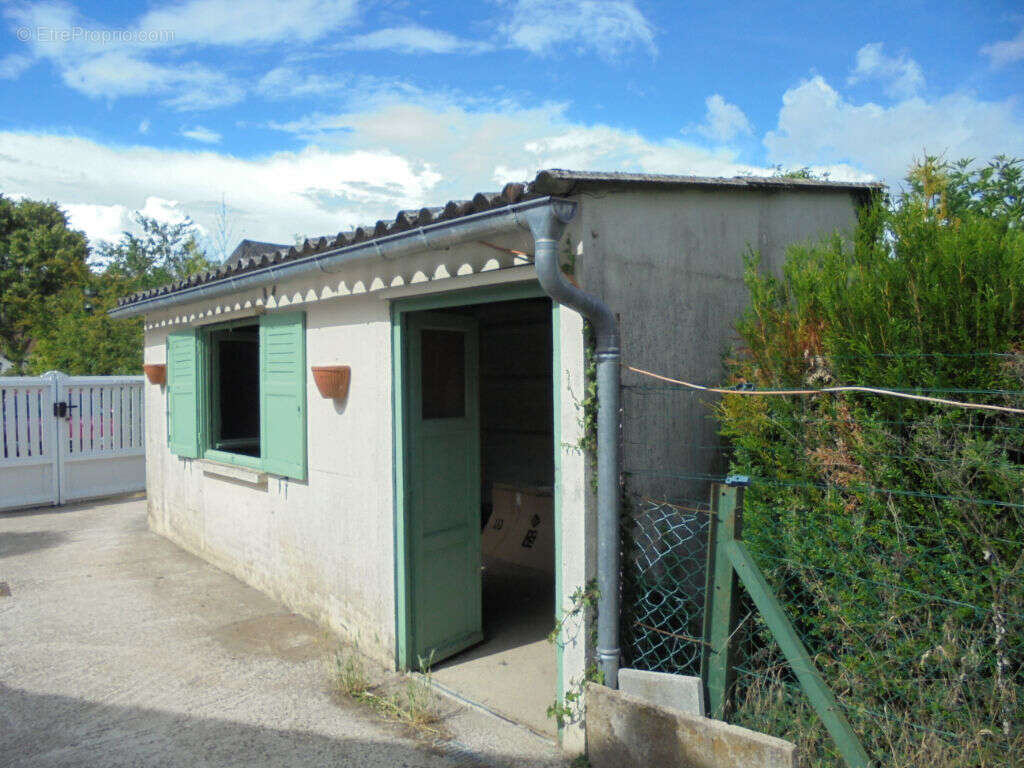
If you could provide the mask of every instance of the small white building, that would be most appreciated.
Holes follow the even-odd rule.
[[[122,299],[114,316],[145,315],[145,363],[166,366],[166,385],[146,387],[148,516],[152,529],[344,636],[388,665],[414,668],[423,657],[438,663],[466,651],[479,664],[490,648],[537,647],[532,661],[509,665],[506,698],[527,702],[527,712],[509,712],[498,691],[466,693],[542,729],[545,707],[584,677],[587,633],[566,629],[563,643],[543,644],[543,635],[515,630],[516,612],[540,618],[546,633],[575,590],[597,574],[597,521],[588,460],[577,447],[582,437],[581,401],[586,390],[584,318],[550,298],[537,276],[542,249],[551,246],[569,280],[609,307],[619,322],[623,363],[701,382],[715,382],[734,321],[747,302],[741,263],[748,248],[760,251],[765,268],[778,269],[788,245],[853,229],[857,210],[878,186],[783,179],[689,177],[555,171],[542,171],[533,182],[434,208],[399,212],[395,219],[233,262],[212,272]],[[648,412],[626,398],[621,415],[622,465],[699,466],[691,447],[718,439],[705,411]],[[515,547],[544,550],[505,569],[481,568],[481,529],[490,521],[483,548],[515,562]],[[321,396],[312,369],[332,367],[343,385],[337,396]],[[494,529],[502,515],[527,532],[512,542]],[[671,494],[671,481],[651,478],[650,493]],[[567,746],[579,746],[579,732],[563,733]]]

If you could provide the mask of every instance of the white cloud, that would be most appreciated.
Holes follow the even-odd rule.
[[[53,51],[59,51],[70,44],[61,37],[38,33],[39,30],[69,30],[77,26],[81,18],[77,11],[70,5],[59,0],[52,0],[48,2],[41,2],[30,4],[6,4],[2,14],[15,25],[29,31],[29,40],[18,39],[27,44],[29,49],[38,55],[47,55]]]
[[[137,211],[142,215],[160,222],[173,225],[185,223],[190,218],[188,214],[183,208],[180,202],[176,200],[169,200],[154,196],[146,197],[145,205]],[[200,225],[196,225],[202,234],[206,229]]]
[[[255,92],[269,99],[274,100],[315,96],[322,102],[330,98],[344,96],[343,103],[357,103],[370,104],[379,102],[383,93],[393,98],[399,95],[408,96],[422,96],[422,91],[405,81],[394,78],[384,78],[372,75],[360,74],[312,72],[303,67],[287,63],[266,72],[256,86]]]
[[[911,161],[926,151],[931,154],[944,153],[947,158],[975,157],[983,160],[999,153],[1024,155],[1024,123],[1016,112],[1013,100],[998,102],[981,101],[968,93],[952,93],[930,102],[916,96],[885,108],[874,103],[854,104],[841,95],[819,75],[785,92],[776,130],[767,132],[764,140],[769,162],[798,166],[806,164],[847,163],[896,184],[903,178]]]
[[[594,52],[606,59],[616,59],[623,49],[638,47],[655,54],[654,29],[632,0],[533,0],[517,0],[510,21],[503,29],[512,45],[536,54],[550,54],[559,49]]]
[[[323,234],[384,216],[393,216],[397,209],[420,207],[431,195],[441,176],[427,163],[410,160],[386,150],[340,150],[309,146],[299,152],[281,152],[246,160],[210,151],[163,150],[150,147],[108,145],[76,137],[0,131],[0,188],[13,193],[57,201],[76,214],[76,225],[85,228],[90,237],[116,237],[134,210],[160,210],[147,202],[151,197],[173,202],[210,232],[223,197],[237,216],[235,230],[239,237],[290,243],[293,233]]]
[[[85,232],[91,243],[95,245],[102,241],[113,242],[118,240],[123,232],[131,229],[134,223],[129,209],[122,205],[100,205],[84,203],[61,203],[61,207],[66,211],[71,227]]]
[[[138,128],[139,133],[143,134],[147,134],[150,130],[151,124],[149,119],[144,119],[140,121]]]
[[[66,85],[90,97],[113,99],[126,96],[157,95],[168,105],[181,110],[204,109],[236,103],[245,95],[240,84],[224,73],[193,62],[174,61],[166,63],[154,60],[152,56],[163,43],[109,40],[87,35],[65,37],[54,33],[79,29],[95,33],[103,31],[103,26],[92,22],[66,3],[57,1],[25,5],[8,6],[4,13],[16,25],[34,31],[28,42],[28,49],[35,59],[51,61]]]
[[[0,79],[17,79],[32,63],[32,58],[18,54],[9,54],[0,59]]]
[[[67,213],[71,227],[85,232],[92,243],[97,244],[101,241],[113,242],[118,241],[125,231],[140,234],[140,229],[134,215],[138,213],[162,223],[175,224],[184,222],[188,217],[178,201],[149,196],[140,208],[134,210],[122,204],[104,205],[71,203],[61,205]],[[206,230],[198,225],[199,234],[203,234]]]
[[[188,0],[151,11],[138,20],[137,26],[141,31],[173,31],[173,45],[195,44],[236,45],[309,42],[325,36],[353,20],[356,12],[357,0],[290,0],[285,6],[278,0],[247,0],[243,7],[235,0]]]
[[[443,94],[412,94],[399,88],[374,98],[360,99],[365,109],[328,115],[317,113],[278,127],[307,142],[305,149],[244,159],[216,151],[163,150],[151,147],[110,145],[77,137],[16,132],[0,133],[0,189],[62,202],[91,237],[114,238],[131,224],[131,211],[149,207],[148,198],[177,202],[177,207],[211,232],[222,197],[237,214],[237,236],[288,243],[294,233],[321,234],[395,215],[396,210],[434,204],[499,187],[507,181],[529,179],[542,167],[719,175],[766,172],[740,161],[737,152],[729,148],[707,149],[679,139],[651,140],[635,132],[602,125],[584,125],[569,119],[567,104],[548,104],[526,109],[512,103],[469,106]]]
[[[1014,38],[985,45],[980,50],[981,54],[988,57],[992,66],[999,67],[1024,60],[1024,27],[1023,27]]]
[[[58,63],[62,70],[62,78],[67,85],[89,96],[111,98],[152,94],[164,94],[166,104],[180,110],[206,109],[238,103],[245,95],[242,86],[221,73],[197,64],[184,64],[168,66],[153,63],[126,51],[113,51],[92,57],[63,59]]]
[[[413,25],[380,29],[354,38],[343,45],[345,48],[371,51],[388,50],[406,54],[423,53],[445,54],[452,53],[477,53],[493,50],[493,45],[487,42],[462,39],[447,32]]]
[[[529,180],[539,169],[550,167],[596,170],[618,170],[705,175],[730,175],[771,172],[743,162],[735,149],[721,147],[709,149],[678,139],[651,140],[638,133],[602,125],[586,125],[570,120],[567,104],[549,103],[527,109],[513,103],[476,104],[472,109],[451,97],[436,93],[371,99],[366,109],[332,114],[314,113],[288,123],[270,125],[320,145],[332,145],[347,151],[371,147],[386,147],[403,157],[420,159],[443,174],[427,203],[437,203],[498,187],[510,180]]]
[[[737,148],[699,146],[680,137],[655,139],[630,130],[573,120],[568,104],[550,102],[527,108],[512,102],[467,101],[446,93],[421,93],[400,84],[369,84],[352,103],[360,108],[313,114],[270,126],[306,143],[305,149],[244,159],[213,150],[191,151],[110,145],[69,136],[0,132],[0,190],[62,202],[91,236],[116,236],[135,210],[160,210],[161,201],[212,231],[222,197],[237,215],[236,236],[290,243],[293,233],[323,234],[393,216],[396,210],[441,203],[500,186],[510,180],[527,180],[544,167],[724,176],[772,171],[746,163]],[[852,103],[818,76],[789,89],[783,97],[777,127],[764,137],[769,162],[830,172],[833,179],[864,180],[875,176],[898,182],[915,154],[944,151],[952,158],[968,155],[984,158],[999,152],[1024,155],[1024,130],[1011,102],[982,102],[967,94],[952,94],[931,102],[915,97],[888,107]],[[718,136],[739,135],[750,125],[725,99],[709,98],[707,131]]]
[[[194,76],[180,80],[177,94],[163,101],[166,105],[180,111],[204,110],[233,105],[241,101],[246,94],[242,85],[218,73],[202,68],[198,68],[190,73]]]
[[[349,84],[350,78],[346,75],[329,76],[321,74],[304,72],[290,65],[282,65],[269,70],[259,81],[256,87],[256,92],[270,99],[297,98],[307,96],[318,96],[322,97],[339,92]]]
[[[925,80],[921,67],[916,61],[902,54],[898,57],[885,56],[882,43],[869,43],[860,48],[856,55],[856,64],[848,79],[848,85],[868,81],[879,81],[883,83],[886,94],[894,98],[903,98],[913,96],[924,88]]]
[[[706,113],[704,123],[694,128],[697,132],[714,141],[728,142],[739,135],[751,135],[753,131],[752,127],[747,117],[740,107],[728,102],[719,94],[714,94],[706,99]]]
[[[219,143],[222,137],[220,133],[199,125],[189,128],[182,128],[180,134],[184,137],[204,143],[211,144]]]

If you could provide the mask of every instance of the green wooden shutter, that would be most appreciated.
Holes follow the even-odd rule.
[[[167,340],[167,408],[168,442],[171,452],[179,456],[195,458],[199,456],[199,367],[199,344],[197,331],[193,328],[169,333]]]
[[[260,369],[261,447],[264,469],[269,472],[301,480],[306,479],[306,382],[305,359],[305,314],[301,312],[264,315],[260,321]]]

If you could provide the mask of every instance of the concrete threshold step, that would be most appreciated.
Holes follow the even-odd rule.
[[[557,738],[553,738],[550,734],[543,733],[524,723],[515,720],[483,704],[472,700],[466,697],[429,676],[419,672],[411,672],[409,674],[442,695],[461,705],[520,729],[533,738],[547,745],[557,745]]]

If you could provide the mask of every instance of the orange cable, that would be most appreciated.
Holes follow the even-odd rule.
[[[704,386],[664,376],[632,366],[626,366],[627,369],[639,374],[699,391],[732,395],[755,396],[778,396],[811,395],[846,392],[858,392],[883,395],[912,400],[929,402],[963,408],[985,410],[1017,414],[1024,414],[1024,409],[1018,408],[960,401],[914,394],[885,389],[862,386],[840,386],[817,389],[767,390],[739,390]]]

